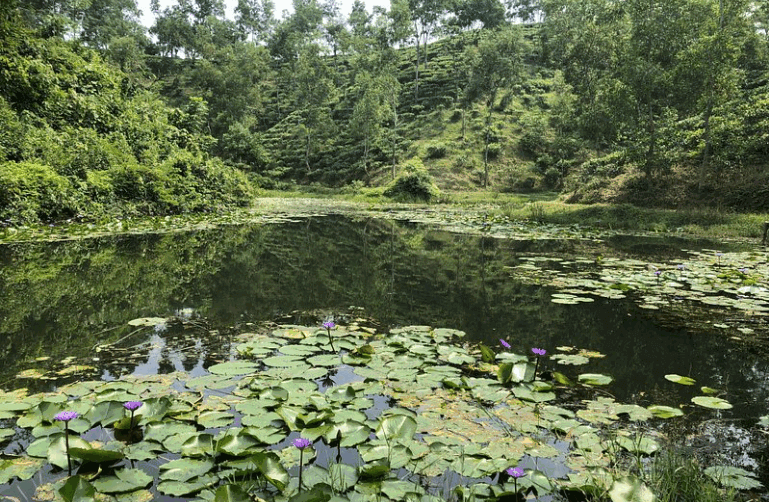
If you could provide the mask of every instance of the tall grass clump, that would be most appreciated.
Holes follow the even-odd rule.
[[[696,459],[675,450],[668,450],[654,458],[649,473],[649,484],[651,489],[657,496],[657,502],[735,502],[739,500],[737,493],[734,489],[720,489],[703,471]]]

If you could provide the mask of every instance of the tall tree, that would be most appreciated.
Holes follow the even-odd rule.
[[[467,98],[469,102],[484,101],[487,110],[484,134],[484,186],[487,187],[489,182],[489,146],[491,141],[492,113],[496,98],[500,89],[510,86],[519,79],[522,66],[523,42],[518,31],[509,28],[492,32],[489,36],[480,42],[477,48],[471,48],[468,55],[470,59],[470,78],[467,90]]]
[[[255,43],[263,43],[269,40],[276,22],[274,16],[274,4],[273,0],[239,0],[235,10],[237,24],[240,30]]]

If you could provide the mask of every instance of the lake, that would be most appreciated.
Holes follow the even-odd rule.
[[[762,461],[769,452],[754,427],[759,418],[769,413],[769,361],[764,343],[768,333],[759,292],[752,309],[704,302],[676,291],[700,291],[695,285],[703,255],[717,275],[748,255],[756,257],[744,275],[763,273],[764,257],[745,243],[729,244],[645,236],[597,235],[588,229],[565,229],[523,238],[506,234],[509,223],[483,220],[457,225],[431,223],[413,215],[320,214],[282,217],[274,221],[179,232],[147,233],[57,242],[26,242],[0,246],[0,388],[8,391],[25,386],[32,392],[50,391],[85,378],[110,381],[127,374],[147,375],[184,371],[196,376],[207,375],[206,367],[231,359],[239,334],[265,322],[318,326],[324,321],[367,324],[381,331],[415,324],[464,330],[467,343],[481,342],[497,351],[503,338],[519,353],[528,353],[531,347],[545,347],[550,355],[583,349],[591,352],[589,371],[612,376],[613,381],[604,391],[619,402],[687,407],[689,444],[693,448],[708,448],[707,455],[757,471],[761,480],[768,478]],[[701,385],[716,389],[735,408],[716,411],[691,405],[690,399],[700,393]],[[153,326],[129,325],[130,320],[156,317],[170,320]],[[574,367],[546,359],[545,370],[569,373]],[[672,383],[664,375],[682,375],[696,380],[694,387]],[[6,455],[25,442],[15,439],[5,444]],[[594,281],[601,278],[615,289],[597,289]],[[746,294],[720,295],[731,302]]]

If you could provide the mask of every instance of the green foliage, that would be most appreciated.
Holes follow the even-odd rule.
[[[60,218],[66,218],[76,214],[82,202],[68,179],[47,166],[31,162],[5,162],[0,165],[0,218],[19,224],[41,221],[48,221]]]
[[[401,200],[414,200],[429,201],[438,196],[440,192],[432,177],[419,159],[410,159],[401,169],[401,174],[392,182],[388,186],[384,192],[385,196]]]
[[[660,502],[726,502],[739,500],[737,494],[734,490],[721,490],[703,471],[696,459],[675,450],[668,450],[656,457],[652,463],[649,482]]]

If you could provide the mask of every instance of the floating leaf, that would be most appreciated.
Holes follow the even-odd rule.
[[[612,485],[609,494],[612,502],[654,502],[656,498],[649,488],[644,484],[642,480],[634,476],[626,476],[615,480]]]
[[[159,466],[160,472],[159,478],[162,480],[170,480],[184,482],[209,472],[214,466],[213,460],[199,460],[183,458],[181,459],[173,460]]]
[[[249,494],[244,489],[237,485],[231,484],[218,487],[215,493],[214,502],[251,502],[252,500]]]
[[[416,420],[410,416],[398,414],[387,416],[381,419],[376,431],[377,436],[388,441],[396,439],[407,440],[411,439],[416,432],[417,424]]]
[[[254,373],[258,370],[259,365],[255,363],[246,361],[228,361],[230,362],[221,363],[213,365],[208,368],[208,371],[216,375],[229,376],[240,376]]]
[[[759,489],[763,487],[762,483],[757,480],[752,473],[743,469],[737,467],[723,466],[714,466],[706,468],[704,472],[715,482],[727,487],[735,488],[741,490],[750,490]]]
[[[700,406],[707,408],[713,409],[724,410],[731,409],[733,406],[727,401],[723,399],[715,397],[709,396],[696,396],[691,399],[692,402]]]
[[[139,318],[128,321],[128,325],[137,327],[140,326],[154,326],[166,323],[166,318],[154,317],[145,317],[143,318]]]
[[[118,460],[122,460],[125,456],[122,452],[118,451],[90,448],[85,449],[83,448],[74,447],[70,445],[69,453],[72,458],[75,458],[89,462],[98,463],[105,463],[114,462]]]
[[[167,495],[179,497],[200,491],[201,490],[215,485],[220,479],[214,474],[207,474],[184,482],[178,481],[172,481],[168,480],[160,482],[157,487],[158,491]]]
[[[691,378],[675,374],[665,374],[664,378],[674,383],[677,383],[683,385],[694,385],[695,380]]]
[[[93,485],[79,475],[75,475],[70,477],[64,485],[59,489],[59,493],[65,502],[90,502],[95,500],[96,490]]]
[[[595,374],[588,373],[584,374],[580,374],[578,378],[579,382],[587,385],[596,386],[600,386],[609,385],[613,380],[611,376],[600,374]]]
[[[659,405],[651,405],[646,408],[656,417],[665,419],[674,417],[683,416],[684,412],[680,409],[667,406]]]
[[[98,478],[92,483],[96,490],[103,493],[122,493],[131,491],[149,486],[153,482],[153,478],[139,469],[122,469],[115,471],[114,476],[107,476]]]

